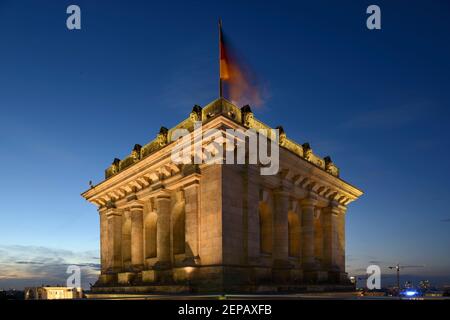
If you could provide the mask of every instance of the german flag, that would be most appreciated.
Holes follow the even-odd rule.
[[[260,91],[256,83],[255,78],[249,68],[244,66],[242,59],[238,59],[236,54],[230,47],[229,43],[225,39],[222,28],[222,22],[219,20],[219,72],[220,76],[219,83],[219,96],[226,98],[236,105],[243,105],[248,104],[257,107],[263,104]]]
[[[230,76],[229,65],[228,66],[229,60],[227,56],[223,35],[222,28],[222,23],[220,19],[219,24],[219,45],[220,57],[219,55],[220,63],[220,79],[223,80],[229,80]]]

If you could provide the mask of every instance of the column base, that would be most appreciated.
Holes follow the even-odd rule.
[[[156,275],[156,271],[154,270],[146,270],[142,271],[142,281],[145,283],[151,283],[156,282],[157,278]]]
[[[117,279],[117,274],[101,274],[99,277],[97,282],[95,283],[101,286],[103,285],[107,285],[116,283]]]
[[[153,269],[158,270],[162,270],[171,269],[172,267],[172,266],[171,262],[165,261],[157,261],[153,267]]]
[[[144,268],[143,264],[138,264],[140,265],[133,265],[131,266],[131,270],[134,272],[141,272]]]
[[[302,283],[303,281],[304,276],[303,275],[303,270],[301,269],[297,269],[297,268],[295,269],[291,269],[291,281],[294,283]]]
[[[292,268],[292,264],[287,260],[283,259],[277,259],[273,261],[273,267],[276,268],[284,268],[282,269],[288,268]]]
[[[171,269],[154,269],[150,270],[146,270],[142,271],[142,282],[145,283],[172,283],[174,278],[173,275],[173,270]]]
[[[182,261],[182,265],[187,266],[196,266],[200,261],[200,257],[198,256],[186,256]]]
[[[287,260],[281,259],[277,259],[273,261],[272,276],[272,278],[275,283],[279,283],[281,284],[290,282],[291,278],[291,271],[292,267],[291,263]]]
[[[307,271],[303,271],[303,278],[305,283],[320,283],[327,282],[328,280],[328,273],[327,271],[315,270],[305,270]]]
[[[351,284],[351,283],[348,277],[348,274],[344,272],[336,271],[329,271],[328,274],[328,278],[330,283],[345,284]]]
[[[289,284],[301,284],[303,281],[303,272],[301,269],[295,268],[289,267],[291,268],[280,269],[282,268],[273,268],[272,271],[272,278],[271,280],[278,285]]]
[[[134,272],[121,272],[123,273],[118,273],[117,278],[117,282],[120,284],[131,284],[134,279],[136,275]]]

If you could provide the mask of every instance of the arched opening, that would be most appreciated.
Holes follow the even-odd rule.
[[[145,215],[144,222],[144,246],[145,258],[153,258],[157,257],[157,216],[156,212],[149,212]]]
[[[261,253],[268,254],[272,254],[272,213],[269,205],[265,202],[259,202],[259,212],[260,234],[260,249]]]
[[[131,218],[130,213],[129,211],[125,211],[123,216],[122,223],[122,258],[123,266],[126,270],[127,269],[131,267]]]
[[[289,210],[288,215],[288,253],[290,257],[299,257],[300,255],[300,221],[298,213]]]

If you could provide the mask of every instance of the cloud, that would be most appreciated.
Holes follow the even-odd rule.
[[[353,268],[352,273],[357,274],[365,275],[367,270],[366,268],[356,268],[358,269],[354,269]],[[347,269],[349,269],[348,266]]]
[[[42,262],[30,261],[17,261],[14,263],[19,264],[29,264],[31,265],[35,264],[35,265],[39,264],[43,264]]]
[[[441,222],[450,222],[450,218],[446,218],[448,219],[442,219]]]
[[[81,269],[81,282],[83,288],[89,288],[89,283],[94,283],[98,277],[100,266],[96,250],[79,252],[62,249],[36,246],[29,246],[11,245],[9,246],[0,246],[0,287],[22,289],[26,286],[53,285],[60,284],[65,285],[68,277],[67,268],[71,265],[78,265]]]

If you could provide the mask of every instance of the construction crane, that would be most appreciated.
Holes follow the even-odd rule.
[[[396,271],[397,279],[397,286],[399,294],[400,294],[400,269],[411,268],[421,268],[425,266],[417,266],[411,265],[413,266],[404,266],[397,263],[395,266],[389,266],[388,268],[392,270],[393,269],[397,270]]]

